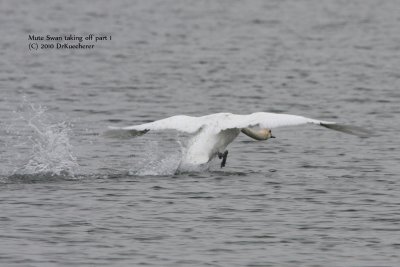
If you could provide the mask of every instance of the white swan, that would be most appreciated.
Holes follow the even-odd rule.
[[[182,132],[193,134],[189,141],[181,163],[181,165],[198,165],[207,163],[217,156],[222,159],[221,168],[225,165],[228,152],[226,148],[241,132],[256,140],[267,140],[274,137],[270,129],[283,126],[299,125],[309,123],[323,126],[332,129],[351,134],[362,136],[362,132],[361,128],[351,126],[347,126],[327,121],[322,121],[295,115],[258,112],[248,115],[239,115],[228,113],[219,113],[198,117],[179,115],[144,124],[125,127],[108,127],[111,129],[105,133],[108,136],[127,136],[134,137],[144,134],[149,131],[176,130]],[[261,128],[258,132],[250,127],[257,127]]]

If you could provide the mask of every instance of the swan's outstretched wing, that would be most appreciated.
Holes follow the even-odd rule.
[[[198,117],[194,117],[183,115],[178,115],[163,119],[152,122],[139,125],[135,125],[126,127],[109,127],[109,130],[104,133],[105,136],[110,137],[114,137],[125,138],[139,136],[144,134],[149,131],[172,130],[188,133],[194,133],[201,129],[203,125]]]
[[[327,128],[355,135],[362,136],[366,136],[366,131],[358,127],[339,124],[333,122],[317,120],[301,116],[295,115],[260,112],[247,115],[239,115],[228,113],[218,113],[200,117],[194,117],[183,115],[178,115],[148,123],[125,127],[112,127],[103,134],[109,137],[134,137],[144,134],[149,131],[172,130],[188,133],[195,133],[204,127],[208,129],[210,133],[216,134],[227,129],[238,129],[250,127],[256,127],[273,129],[278,127],[287,126],[292,126],[310,123],[320,125]]]
[[[334,122],[322,121],[296,115],[284,114],[271,113],[263,112],[259,112],[248,115],[244,115],[226,114],[226,118],[220,126],[225,129],[231,128],[235,128],[256,127],[273,129],[278,127],[287,126],[292,126],[310,123],[315,124],[335,124]]]
[[[226,118],[221,125],[221,130],[233,128],[237,128],[256,127],[273,129],[278,127],[287,126],[292,126],[306,124],[314,124],[322,126],[327,128],[362,137],[365,137],[368,133],[367,131],[359,127],[355,126],[339,124],[334,122],[318,120],[296,115],[259,112],[248,115],[244,115],[226,114]]]

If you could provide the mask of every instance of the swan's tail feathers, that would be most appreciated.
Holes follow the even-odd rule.
[[[149,131],[148,129],[142,130],[137,130],[129,129],[131,130],[120,128],[114,127],[110,127],[110,129],[104,132],[103,135],[105,137],[110,138],[125,139],[134,138],[143,135]]]
[[[330,129],[357,136],[362,138],[366,138],[372,136],[372,133],[369,131],[361,127],[357,126],[349,125],[334,123],[320,123],[320,125],[329,129]]]

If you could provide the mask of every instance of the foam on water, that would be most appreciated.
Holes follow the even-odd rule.
[[[145,176],[172,175],[176,173],[179,167],[180,163],[182,159],[182,150],[178,151],[165,151],[161,148],[161,144],[157,141],[149,141],[145,146],[142,154],[140,160],[134,163],[134,168],[129,171],[130,175]],[[180,142],[177,143],[181,146]]]
[[[22,105],[13,113],[17,116],[7,128],[6,132],[11,137],[8,141],[7,147],[14,150],[13,156],[8,159],[14,167],[11,174],[14,176],[19,175],[44,174],[49,175],[74,177],[76,171],[78,167],[77,160],[73,153],[72,146],[70,142],[71,127],[66,121],[57,122],[48,114],[48,110],[43,106],[30,103],[24,100]]]
[[[186,152],[188,144],[187,140],[188,136],[183,136],[175,135],[176,141],[162,141],[164,140],[159,133],[155,136],[158,140],[144,140],[142,151],[139,154],[139,160],[136,159],[131,163],[133,167],[129,171],[129,175],[142,176],[168,176],[182,173],[203,172],[209,170],[209,164],[197,165],[189,165],[183,163],[183,159]],[[170,140],[172,139],[164,138]]]

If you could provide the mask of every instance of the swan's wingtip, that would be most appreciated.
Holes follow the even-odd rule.
[[[321,122],[320,125],[326,128],[338,131],[352,135],[359,136],[357,137],[363,138],[367,138],[372,136],[372,133],[368,130],[364,128],[358,126],[343,124],[332,122]]]
[[[101,134],[105,137],[112,138],[116,138],[123,139],[132,138],[146,134],[149,130],[150,129],[140,130],[124,129],[124,128],[108,126],[109,129],[102,133],[104,134]]]

